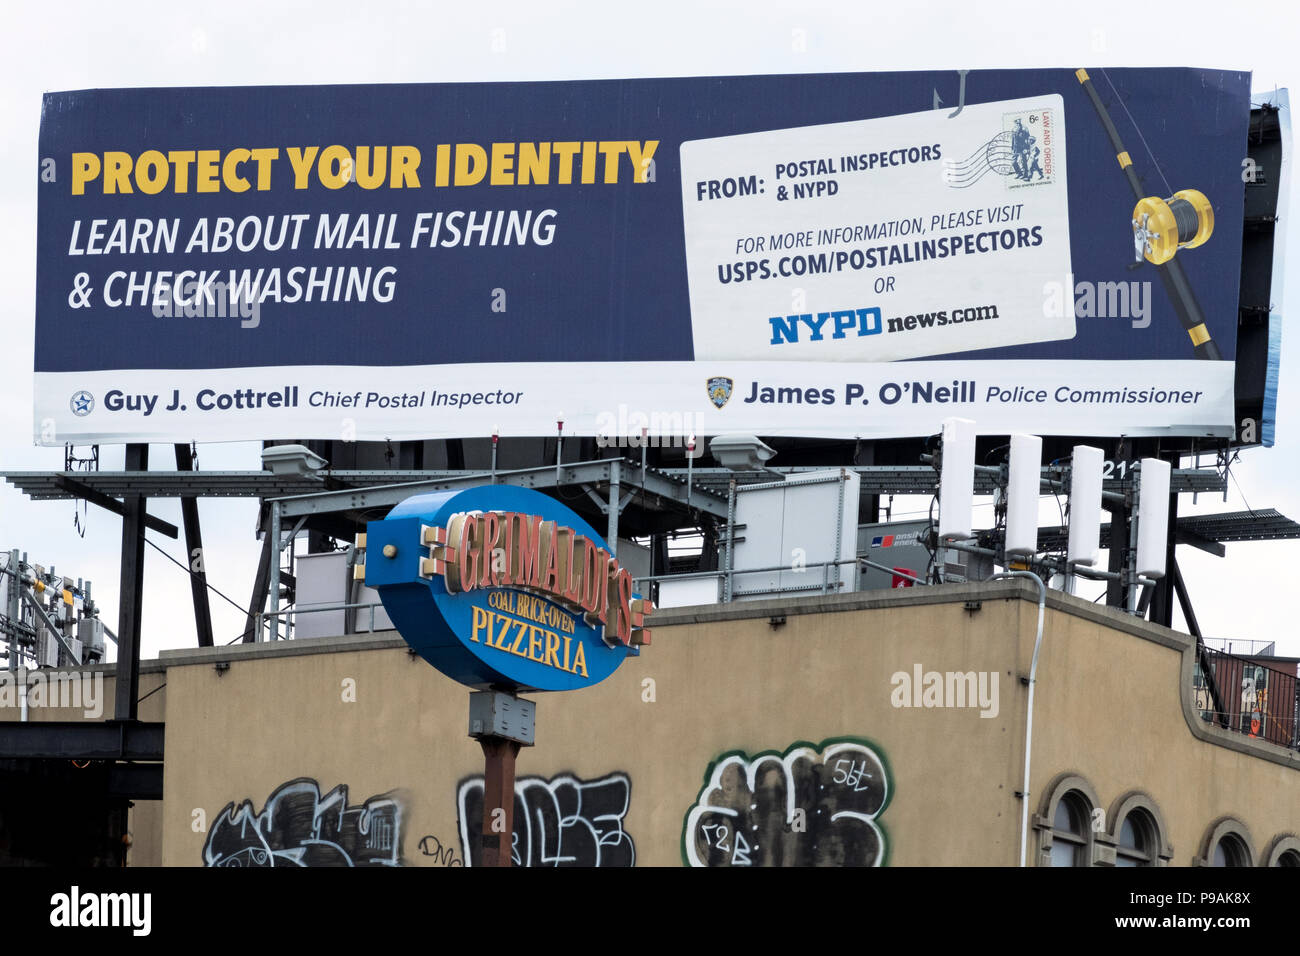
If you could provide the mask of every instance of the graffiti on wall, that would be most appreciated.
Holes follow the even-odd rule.
[[[452,846],[444,847],[440,840],[434,835],[426,835],[419,842],[418,846],[423,856],[432,858],[432,865],[439,865],[449,867],[461,867],[465,864],[457,855],[456,848]]]
[[[348,788],[341,784],[323,796],[315,779],[299,778],[282,784],[269,797],[259,814],[250,800],[227,804],[210,829],[202,854],[205,867],[254,867],[297,866],[302,867],[401,866],[402,805],[391,792],[371,797],[359,806],[348,805]]]
[[[689,866],[876,866],[884,864],[887,852],[886,835],[877,820],[891,798],[886,762],[868,742],[858,739],[841,738],[814,745],[800,741],[781,754],[770,751],[749,757],[739,752],[724,755],[706,771],[704,785],[686,817],[683,833],[683,857]]]
[[[1250,736],[1257,737],[1262,735],[1264,715],[1268,713],[1268,670],[1259,666],[1246,666],[1243,673],[1241,696],[1241,730]]]
[[[594,781],[583,781],[567,773],[547,780],[536,776],[516,779],[513,816],[512,859],[513,866],[538,867],[548,866],[613,867],[634,866],[635,850],[632,839],[622,826],[630,802],[630,780],[625,773],[613,773]],[[479,775],[462,780],[457,791],[459,832],[466,866],[480,866],[484,792],[483,776]]]

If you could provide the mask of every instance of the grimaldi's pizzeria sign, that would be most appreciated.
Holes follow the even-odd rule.
[[[396,506],[385,519],[367,524],[365,583],[379,591],[386,612],[412,649],[447,676],[471,687],[525,690],[571,690],[599,683],[651,639],[646,623],[653,605],[634,592],[631,574],[621,566],[602,537],[571,509],[539,492],[505,485],[491,485],[415,496]]]

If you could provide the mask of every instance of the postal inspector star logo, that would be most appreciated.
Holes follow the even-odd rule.
[[[85,390],[79,390],[72,395],[69,405],[73,414],[79,417],[84,417],[90,414],[93,410],[95,403],[94,395]]]
[[[716,376],[708,379],[706,385],[709,398],[716,408],[721,409],[727,404],[733,392],[734,380],[728,377]]]

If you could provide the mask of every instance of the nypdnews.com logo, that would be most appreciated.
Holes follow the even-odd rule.
[[[151,931],[151,894],[147,892],[83,892],[74,884],[68,893],[56,893],[51,898],[50,926],[58,928],[130,928],[134,936],[148,936]]]

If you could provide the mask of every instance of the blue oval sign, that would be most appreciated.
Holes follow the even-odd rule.
[[[633,592],[630,573],[621,568],[602,537],[571,509],[539,492],[511,486],[487,485],[461,490],[415,496],[399,504],[385,519],[367,525],[365,581],[379,592],[386,612],[412,649],[450,678],[474,688],[494,687],[516,691],[577,689],[599,683],[650,639],[646,621],[653,607]]]

